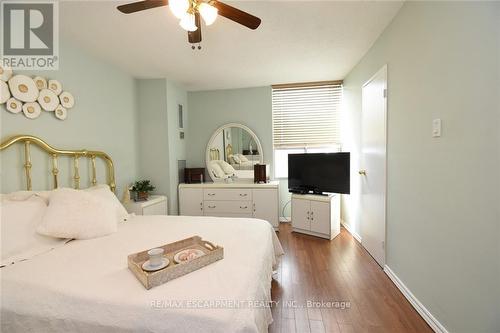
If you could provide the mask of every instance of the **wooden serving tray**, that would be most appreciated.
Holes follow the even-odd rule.
[[[223,247],[215,245],[208,241],[203,240],[200,236],[195,236],[158,247],[164,249],[164,257],[168,258],[170,262],[168,266],[160,270],[152,272],[143,271],[142,267],[143,263],[149,259],[148,250],[133,254],[128,256],[128,267],[136,277],[144,286],[148,290],[152,288],[184,275],[208,265],[216,261],[223,259]],[[188,248],[200,249],[205,255],[189,261],[185,263],[177,264],[174,260],[174,255],[178,252]]]

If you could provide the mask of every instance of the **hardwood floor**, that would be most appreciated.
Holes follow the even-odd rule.
[[[274,322],[269,328],[269,332],[339,332],[344,333],[371,332],[414,332],[418,333],[433,332],[430,328],[393,284],[378,265],[362,247],[343,227],[341,234],[331,241],[291,232],[290,223],[281,223],[278,235],[285,251],[272,287],[272,299],[280,303],[272,307]],[[307,307],[307,301],[323,302]]]

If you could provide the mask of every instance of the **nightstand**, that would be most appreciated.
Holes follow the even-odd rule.
[[[129,213],[134,213],[137,215],[168,215],[167,201],[167,197],[162,195],[150,195],[148,201],[141,201],[135,202],[132,200],[128,203],[124,203],[124,207],[126,208]]]

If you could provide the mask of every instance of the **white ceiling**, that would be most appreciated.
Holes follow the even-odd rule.
[[[166,7],[152,9],[138,13],[126,15],[116,11],[116,6],[127,1],[72,1],[60,3],[60,32],[64,39],[69,39],[84,49],[109,62],[138,78],[168,78],[181,84],[188,90],[208,90],[260,86],[283,83],[343,79],[367,51],[402,6],[401,1],[232,1],[227,3],[262,18],[262,24],[255,32],[220,16],[212,26],[203,27],[202,50],[192,50],[187,40],[187,33],[178,26],[178,22]]]

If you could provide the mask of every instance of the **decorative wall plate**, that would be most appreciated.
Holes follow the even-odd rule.
[[[11,93],[15,98],[23,102],[32,102],[36,101],[39,93],[38,89],[33,79],[27,76],[23,75],[15,75],[10,78],[8,82]]]
[[[0,104],[3,104],[11,97],[10,92],[8,86],[6,82],[0,80]]]
[[[33,78],[33,79],[36,85],[39,90],[46,89],[47,89],[47,80],[45,78],[38,76],[37,76]]]
[[[6,103],[6,107],[9,112],[14,113],[18,113],[22,111],[22,102],[21,102],[16,99],[12,97],[13,98],[8,99]]]
[[[65,107],[66,108],[71,108],[73,107],[75,102],[72,94],[66,91],[64,91],[59,95],[59,99],[61,103],[61,105]]]
[[[67,111],[63,106],[59,105],[58,105],[54,112],[56,117],[61,120],[65,120],[67,117]]]
[[[49,80],[48,83],[48,89],[52,90],[52,91],[57,95],[61,94],[62,90],[62,84],[57,80]]]
[[[42,89],[39,94],[38,101],[38,102],[43,110],[48,111],[54,111],[57,107],[59,104],[59,99],[57,95],[51,90],[47,89]]]
[[[4,67],[0,65],[0,80],[6,82],[11,78],[12,74],[12,69]]]
[[[36,102],[27,102],[29,103],[25,103],[22,107],[23,112],[26,117],[32,119],[37,118],[41,113],[41,109],[40,105]]]

